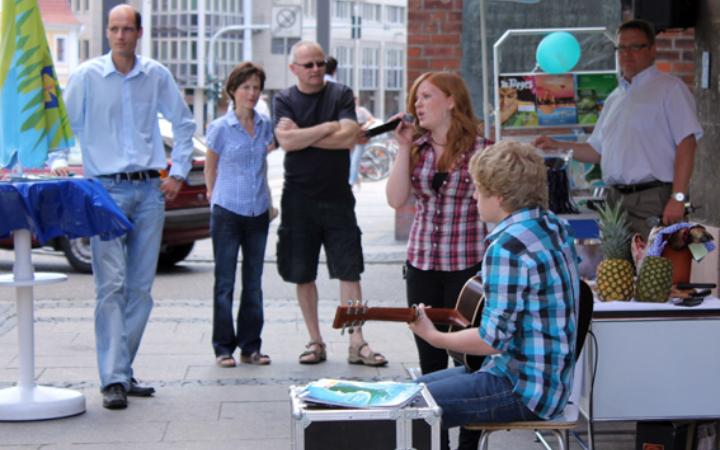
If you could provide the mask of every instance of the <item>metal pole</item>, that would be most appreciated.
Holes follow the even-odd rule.
[[[284,36],[283,40],[284,58],[285,63],[284,72],[284,85],[283,85],[286,89],[288,86],[288,75],[289,67],[288,42],[288,38]]]
[[[205,111],[205,87],[207,83],[206,74],[204,69],[206,64],[206,36],[207,32],[206,25],[206,17],[207,13],[205,0],[198,0],[197,4],[198,26],[197,54],[198,58],[198,81],[197,86],[194,90],[194,116],[196,124],[198,124],[198,129],[199,134],[204,135],[205,125],[214,119],[214,105],[208,104],[206,116]]]
[[[142,5],[142,9],[143,25],[142,23],[143,31],[143,35],[141,53],[143,57],[148,58],[152,58],[151,51],[152,27],[152,0],[143,0]]]
[[[483,104],[482,104],[484,128],[484,138],[490,138],[490,114],[489,90],[488,75],[489,66],[488,62],[486,19],[486,4],[485,0],[480,0],[480,25],[481,41],[482,63],[482,80]]]
[[[330,16],[330,0],[317,0],[316,7],[316,38],[317,42],[322,48],[326,55],[330,55],[331,45],[330,25],[331,21]]]
[[[252,61],[253,57],[252,34],[252,29],[250,28],[253,24],[253,17],[252,0],[244,0],[243,5],[243,15],[245,28],[243,32],[243,59],[246,61]]]
[[[356,37],[353,41],[354,45],[354,53],[353,82],[354,91],[356,96],[360,97],[360,48],[359,44],[360,40]],[[357,2],[358,1],[354,1],[352,6],[353,10],[353,15],[356,19],[354,20],[359,20],[359,6]]]

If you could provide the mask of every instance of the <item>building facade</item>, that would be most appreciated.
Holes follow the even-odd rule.
[[[248,0],[129,0],[143,15],[144,33],[142,49],[169,68],[182,88],[198,122],[203,124],[224,110],[227,99],[218,96],[217,88],[235,64],[249,58],[264,67],[268,76],[265,88],[270,97],[276,92],[296,82],[288,68],[290,47],[300,39],[316,40],[317,0],[276,0],[270,1]],[[404,109],[406,85],[407,0],[330,0],[330,54],[340,61],[337,80],[354,88],[362,105],[368,108],[376,117],[386,117]],[[105,16],[111,7],[124,2],[117,0],[70,0],[73,12],[83,25],[79,43],[80,61],[103,54],[108,49],[103,45]],[[281,37],[272,29],[273,13],[288,8],[296,13],[294,17],[300,24],[299,33],[291,37]],[[245,22],[244,7],[249,5],[254,29],[252,33],[252,45],[246,49],[242,29],[227,30],[216,37],[212,53],[214,63],[209,71],[210,41],[217,32],[227,27],[242,27]],[[353,16],[361,18],[360,35],[352,33]]]
[[[48,44],[54,63],[57,79],[61,86],[65,86],[71,71],[77,66],[79,59],[79,36],[81,29],[81,24],[71,11],[67,0],[39,0],[38,5],[45,28]]]

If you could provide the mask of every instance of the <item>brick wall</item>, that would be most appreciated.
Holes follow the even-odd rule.
[[[656,38],[656,45],[657,49],[656,66],[660,71],[670,73],[683,79],[690,89],[694,91],[695,81],[695,63],[696,53],[695,30],[693,28],[685,30],[673,30],[661,33]]]
[[[422,73],[433,70],[444,70],[459,71],[462,52],[461,44],[463,0],[408,0],[408,36],[407,67],[408,87]]]

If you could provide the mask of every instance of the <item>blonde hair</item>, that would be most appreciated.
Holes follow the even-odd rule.
[[[415,80],[408,95],[407,111],[416,117],[415,102],[417,98],[417,90],[422,82],[427,81],[437,88],[446,95],[453,98],[454,106],[450,112],[450,126],[447,133],[447,144],[444,152],[437,165],[439,171],[450,171],[458,155],[473,149],[478,135],[479,124],[474,114],[468,90],[462,78],[458,74],[447,72],[426,72]],[[411,150],[411,167],[414,167],[419,159],[419,147],[414,145]],[[418,138],[428,131],[418,126],[415,130],[414,139]]]
[[[501,198],[500,206],[504,211],[511,212],[524,208],[534,208],[539,207],[547,209],[548,203],[547,171],[543,158],[532,145],[511,141],[501,141],[474,155],[470,162],[469,170],[477,189],[485,195],[497,196]]]

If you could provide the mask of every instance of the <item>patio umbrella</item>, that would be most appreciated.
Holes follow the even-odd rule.
[[[3,0],[0,46],[0,164],[4,167],[15,165],[31,168],[43,166],[51,149],[71,147],[75,142],[66,114],[40,14],[36,0]]]

